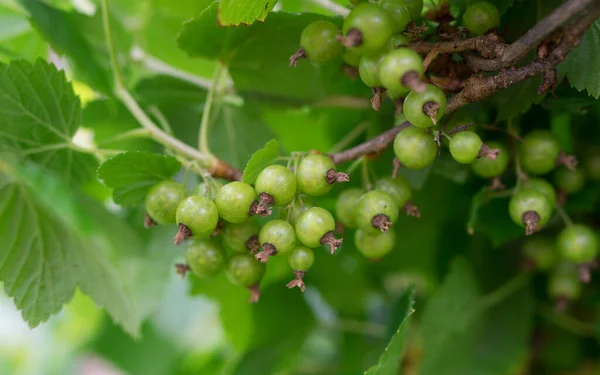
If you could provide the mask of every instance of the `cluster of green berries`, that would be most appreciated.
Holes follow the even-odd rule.
[[[149,191],[146,198],[147,224],[178,224],[178,231],[174,239],[176,246],[190,239],[186,252],[186,266],[179,265],[180,272],[189,270],[199,277],[213,276],[225,268],[232,283],[249,288],[252,293],[251,302],[257,302],[259,295],[258,285],[265,271],[265,262],[273,255],[288,256],[289,264],[297,277],[287,287],[297,286],[304,291],[305,287],[302,280],[304,273],[310,269],[314,261],[314,249],[323,245],[329,245],[332,255],[344,239],[335,239],[335,221],[331,213],[321,207],[311,207],[296,213],[294,225],[285,220],[275,219],[269,221],[261,227],[253,216],[269,217],[275,207],[294,208],[293,202],[298,192],[312,196],[324,195],[332,189],[334,184],[349,181],[349,175],[336,171],[333,161],[327,156],[320,154],[310,154],[303,158],[297,166],[295,173],[286,167],[275,164],[266,167],[259,174],[253,186],[242,182],[236,181],[211,188],[205,183],[199,185],[190,196],[182,185],[172,181],[162,181]],[[213,238],[219,233],[220,242]]]
[[[338,221],[348,229],[355,229],[354,242],[357,249],[366,257],[373,260],[382,258],[396,247],[396,236],[393,226],[397,220],[401,211],[413,216],[420,216],[418,209],[411,204],[412,192],[410,186],[403,177],[398,176],[394,178],[390,177],[380,179],[373,190],[367,191],[361,188],[350,188],[343,191],[338,197],[335,210]]]

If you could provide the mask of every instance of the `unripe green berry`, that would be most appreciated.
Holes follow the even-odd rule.
[[[340,33],[338,27],[329,21],[319,20],[313,22],[304,28],[301,35],[300,42],[301,47],[304,49],[307,56],[310,61],[318,63],[325,63],[333,60],[341,54],[343,47],[337,40],[336,38]]]
[[[580,224],[575,224],[564,229],[560,232],[557,238],[557,248],[564,260],[575,263],[584,263],[592,261],[597,255],[600,245],[597,234],[588,226]]]
[[[421,169],[426,167],[433,163],[437,155],[437,146],[432,136],[426,134],[424,130],[416,127],[409,127],[404,129],[396,136],[393,147],[396,157],[404,167],[412,169]]]
[[[543,130],[536,130],[529,133],[524,137],[523,142],[519,148],[519,154],[521,163],[524,170],[530,174],[541,175],[549,172],[556,167],[556,162],[560,152],[560,146],[556,137],[550,132]]]
[[[320,207],[313,207],[303,212],[298,218],[296,222],[296,235],[302,244],[310,248],[315,248],[322,245],[322,240],[326,234],[335,230],[335,221],[332,215],[326,210]]]
[[[354,211],[358,199],[367,192],[361,188],[349,188],[341,192],[338,197],[336,203],[336,217],[338,221],[342,223],[345,227],[350,228],[356,228],[356,220]]]
[[[422,10],[423,10],[423,0],[404,0],[405,5],[409,11],[410,16],[412,21],[415,21],[420,18]]]
[[[382,191],[388,194],[393,197],[398,207],[401,208],[412,198],[412,192],[411,188],[406,179],[401,176],[397,176],[396,178],[388,177],[378,180],[375,186],[375,190]]]
[[[236,254],[230,258],[227,268],[227,274],[231,282],[236,285],[248,287],[258,284],[265,273],[265,265],[257,260],[251,254]]]
[[[588,151],[587,155],[583,158],[585,172],[587,177],[591,180],[596,181],[600,181],[600,148],[595,148]]]
[[[558,188],[568,194],[575,194],[579,192],[584,188],[585,184],[585,176],[580,169],[571,170],[566,168],[562,168],[557,170],[555,174],[555,182]]]
[[[406,28],[411,19],[410,13],[408,9],[405,5],[404,0],[384,0],[380,2],[380,6],[384,9],[393,20],[394,28],[394,32],[403,32]]]
[[[255,239],[255,243],[258,244],[258,236],[260,229],[259,223],[251,219],[243,223],[234,224],[230,223],[226,223],[223,227],[221,234],[222,242],[225,248],[234,252],[241,253],[246,253],[253,250],[258,250],[248,247],[253,245],[251,241]]]
[[[343,34],[346,39],[343,43],[350,49],[354,49],[358,51],[363,55],[367,55],[375,53],[385,47],[390,37],[395,31],[395,24],[393,20],[383,8],[378,5],[370,3],[361,3],[356,6],[348,15],[344,21],[342,29]]]
[[[250,210],[252,205],[256,198],[255,190],[249,185],[238,181],[234,181],[223,186],[217,193],[215,201],[220,216],[226,221],[233,223],[242,223],[248,220],[250,216]]]
[[[509,163],[509,156],[508,151],[502,143],[492,141],[487,144],[490,148],[499,150],[498,156],[494,160],[484,157],[476,159],[471,165],[473,172],[477,175],[484,178],[490,178],[499,176],[503,174],[507,168]]]
[[[374,190],[363,195],[357,202],[355,210],[356,220],[357,226],[368,233],[386,232],[392,224],[396,222],[399,212],[399,208],[394,198],[389,194],[382,191]]]
[[[214,276],[224,268],[226,264],[226,258],[223,250],[219,243],[213,240],[202,239],[200,240],[195,240],[187,247],[185,256],[187,264],[195,275],[201,277],[207,277]]]
[[[359,228],[356,230],[354,240],[356,248],[366,257],[370,259],[379,259],[388,254],[396,245],[396,235],[394,230],[392,229],[386,232],[372,233]]]
[[[403,46],[408,46],[410,45],[410,41],[407,37],[400,33],[391,36],[389,41],[388,50],[393,50],[399,48]]]
[[[306,247],[300,246],[301,247],[296,247],[288,259],[289,266],[296,271],[307,272],[312,266],[314,262],[315,255],[312,249]]]
[[[198,238],[208,237],[216,229],[219,217],[219,214],[216,206],[214,202],[208,198],[197,195],[193,195],[181,201],[176,210],[176,222],[181,225],[185,225],[191,232],[191,237]]]
[[[165,225],[175,223],[176,217],[176,210],[178,205],[186,196],[185,187],[182,185],[173,181],[163,181],[152,187],[147,194],[146,199],[146,209],[149,215],[156,223]]]
[[[374,55],[362,57],[359,63],[359,74],[362,81],[368,86],[372,88],[377,88],[382,86],[379,77],[379,68],[382,61],[386,54],[382,53]]]
[[[278,206],[284,206],[290,203],[294,197],[297,189],[296,177],[294,175],[289,169],[281,165],[270,165],[261,171],[255,183],[255,190],[258,195],[265,193],[270,195],[274,200],[274,204]]]
[[[547,196],[543,193],[537,190],[531,189],[523,189],[514,194],[509,203],[509,213],[512,220],[519,225],[527,228],[526,234],[532,234],[548,222],[551,217],[553,210],[553,206]]]
[[[206,182],[201,182],[203,183],[198,184],[194,190],[192,191],[192,195],[198,195],[206,197],[214,201],[216,197],[216,195],[220,187],[216,182],[212,185]]]
[[[412,90],[407,96],[403,105],[403,111],[408,121],[414,126],[424,128],[430,127],[438,123],[442,118],[446,109],[446,97],[441,89],[434,85],[430,84],[425,84],[425,90],[421,93]],[[425,113],[426,110],[433,110],[436,106],[435,124],[430,116]]]
[[[324,195],[330,191],[335,183],[340,182],[348,181],[348,175],[336,172],[334,163],[328,156],[320,154],[312,154],[305,157],[298,166],[296,175],[298,188],[303,193],[314,196]],[[344,175],[346,178],[342,178]]]
[[[423,75],[424,71],[422,59],[418,53],[409,48],[398,48],[388,53],[381,63],[379,70],[379,75],[380,81],[385,88],[396,92],[402,92],[410,88],[403,83],[403,79],[408,72],[415,72],[419,78]]]
[[[578,279],[579,279],[577,268],[573,264],[567,263],[559,263],[552,272],[549,279],[548,290],[549,295],[554,299],[563,298],[570,300],[577,300],[581,295],[582,291],[581,284]]]
[[[359,52],[354,49],[346,49],[343,55],[343,61],[350,66],[354,67],[358,67],[362,56]]]
[[[493,4],[487,1],[483,1],[474,4],[468,7],[463,16],[462,19],[463,26],[467,28],[473,36],[479,36],[485,34],[490,30],[500,26],[500,13],[497,7]]]
[[[259,241],[264,251],[265,251],[272,252],[266,256],[275,254],[268,249],[271,245],[276,254],[283,255],[290,254],[296,246],[296,236],[293,226],[286,221],[277,219],[267,222],[261,229],[259,233]]]
[[[479,155],[483,143],[480,138],[476,133],[469,131],[462,131],[452,136],[449,147],[452,157],[458,162],[462,164],[469,164],[476,160]]]

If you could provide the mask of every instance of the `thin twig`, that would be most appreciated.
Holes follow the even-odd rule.
[[[210,115],[215,94],[218,85],[222,74],[223,68],[222,64],[217,61],[217,65],[213,74],[213,78],[212,83],[208,91],[203,110],[200,127],[199,134],[199,139],[198,144],[200,151],[212,157],[214,157],[209,149],[208,140],[208,130],[210,121]]]

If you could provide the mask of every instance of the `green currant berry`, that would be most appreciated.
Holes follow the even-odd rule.
[[[358,201],[355,208],[355,213],[357,226],[369,233],[386,232],[392,224],[396,222],[399,212],[399,208],[394,197],[384,191],[373,190],[363,195]]]
[[[369,87],[374,88],[381,87],[381,83],[379,79],[379,67],[382,61],[386,54],[380,54],[378,55],[366,56],[362,57],[359,63],[359,74],[362,81]]]
[[[395,30],[395,24],[393,20],[383,8],[378,5],[370,3],[362,3],[353,8],[344,21],[342,29],[344,37],[344,45],[350,49],[355,49],[363,55],[367,55],[375,53],[385,47],[389,39]]]
[[[165,225],[168,224],[175,223],[177,206],[186,196],[185,187],[182,185],[173,181],[163,181],[152,187],[147,194],[146,199],[146,209],[148,214],[154,222]]]
[[[462,131],[452,136],[449,147],[452,157],[458,162],[462,164],[469,164],[476,160],[479,155],[483,143],[480,138],[476,133],[469,131]]]
[[[410,21],[411,17],[408,9],[405,5],[404,0],[383,0],[380,5],[388,14],[394,22],[394,32],[403,32]]]
[[[300,215],[296,222],[296,234],[301,243],[307,247],[314,248],[324,245],[330,245],[332,255],[342,243],[343,239],[339,240],[335,238],[333,234],[335,229],[335,220],[329,211],[319,207],[314,207],[307,210]]]
[[[410,43],[409,39],[405,36],[403,34],[399,33],[400,34],[395,34],[390,37],[388,48],[390,51],[404,46],[408,46],[411,44]]]
[[[217,191],[218,191],[220,187],[216,182],[212,185],[206,182],[202,182],[192,191],[192,195],[198,195],[206,197],[214,201],[216,197]]]
[[[388,254],[396,245],[396,235],[394,230],[392,229],[386,232],[372,233],[359,228],[356,230],[354,240],[356,248],[368,259],[379,259]]]
[[[187,264],[194,274],[200,277],[207,277],[214,276],[224,268],[226,264],[226,259],[225,254],[220,244],[213,240],[203,239],[201,240],[196,240],[187,247],[185,256]]]
[[[343,55],[343,61],[348,65],[354,67],[358,67],[362,56],[359,52],[354,49],[346,49]]]
[[[246,287],[250,287],[259,283],[265,272],[265,265],[258,261],[250,254],[236,254],[230,258],[227,267],[227,274],[230,280],[233,284]]]
[[[536,175],[541,175],[549,172],[555,168],[557,159],[560,152],[560,146],[556,137],[550,132],[542,130],[537,130],[531,132],[525,136],[523,142],[520,146],[519,151],[520,160],[523,168],[526,172]]]
[[[301,247],[296,247],[288,259],[289,266],[296,271],[307,272],[312,266],[314,262],[315,255],[312,249],[306,247],[300,246]]]
[[[463,26],[467,28],[473,36],[478,36],[483,35],[489,31],[500,26],[500,13],[497,7],[493,4],[484,0],[483,2],[479,2],[469,6],[463,15],[462,20]]]
[[[433,163],[437,155],[437,146],[434,140],[430,135],[426,134],[424,130],[416,127],[408,127],[400,132],[396,137],[393,145],[395,156],[403,166],[412,169],[421,169],[426,167]]]
[[[509,156],[508,151],[504,145],[498,142],[492,142],[487,143],[490,148],[499,150],[498,156],[494,160],[484,157],[476,159],[471,165],[473,172],[477,175],[484,178],[490,178],[502,175],[508,167],[509,161]]]
[[[336,217],[338,221],[342,223],[345,227],[350,228],[356,228],[356,223],[354,211],[356,203],[361,196],[367,192],[363,189],[359,188],[350,188],[346,189],[340,193],[336,202]]]
[[[320,154],[312,154],[305,157],[298,166],[296,175],[298,188],[303,193],[314,196],[324,195],[330,191],[336,183],[349,181],[349,177],[346,173],[336,172],[334,163],[328,156]]]
[[[215,201],[220,216],[226,221],[232,223],[242,223],[248,220],[252,206],[256,198],[255,190],[249,185],[238,181],[234,181],[223,186],[217,193]]]
[[[269,256],[277,254],[282,255],[288,255],[293,251],[296,245],[296,235],[294,229],[291,224],[283,220],[276,219],[269,222],[262,227],[259,233],[259,241],[263,250],[261,253],[256,254],[256,258],[264,262],[266,262]]]
[[[415,21],[420,18],[422,10],[423,10],[423,0],[404,0],[405,5],[409,11],[410,16],[411,20]]]
[[[530,188],[542,192],[549,200],[553,208],[556,205],[557,195],[555,190],[553,186],[547,181],[541,178],[530,177],[532,178],[528,178],[524,185],[526,188]]]
[[[225,248],[234,252],[240,253],[255,252],[259,249],[260,245],[259,246],[258,235],[261,227],[253,220],[251,219],[243,223],[234,224],[228,223],[225,224],[221,233],[222,242]]]
[[[290,203],[294,197],[297,187],[296,178],[293,173],[287,168],[281,165],[271,165],[262,170],[255,183],[255,190],[258,195],[265,193],[271,195],[274,200],[274,204],[278,206],[284,206]]]
[[[551,297],[555,299],[575,300],[579,298],[582,292],[581,283],[580,283],[577,269],[575,265],[568,263],[559,263],[552,272],[549,279],[548,292]]]
[[[404,102],[403,110],[407,120],[413,125],[417,127],[426,128],[437,124],[444,115],[446,107],[446,97],[441,89],[434,85],[430,84],[425,84],[425,90],[421,93],[412,90],[407,96]]]
[[[591,180],[596,181],[600,181],[600,149],[596,148],[589,151],[584,159],[584,165],[586,176]]]
[[[579,192],[584,188],[585,182],[585,176],[580,169],[571,170],[566,168],[561,168],[556,172],[555,177],[555,182],[558,188],[568,194],[575,194]]]
[[[379,77],[382,84],[386,89],[396,92],[401,92],[405,91],[411,87],[410,78],[415,79],[420,79],[424,73],[423,65],[423,61],[419,54],[411,49],[407,48],[398,48],[388,53],[381,63],[379,70]]]
[[[393,197],[398,207],[401,208],[412,198],[412,191],[410,186],[406,180],[401,176],[397,176],[396,178],[388,177],[378,180],[375,186],[376,190],[385,192],[386,193]]]
[[[523,244],[522,249],[524,256],[534,264],[537,269],[544,271],[548,270],[555,265],[556,261],[555,242],[553,238],[541,235],[535,235],[537,236],[528,237]]]
[[[564,229],[560,232],[557,238],[557,248],[563,259],[573,263],[584,263],[592,261],[597,255],[600,245],[597,235],[590,227],[580,224],[575,224]]]
[[[176,210],[176,221],[179,226],[179,230],[175,238],[175,245],[179,244],[188,237],[200,238],[207,237],[214,232],[218,223],[219,215],[217,207],[213,201],[203,196],[193,195],[181,201]]]
[[[341,54],[343,47],[335,38],[339,35],[339,31],[338,27],[329,21],[319,20],[320,21],[315,21],[305,27],[301,34],[300,43],[310,61],[318,63],[325,63],[333,60]]]
[[[538,190],[530,189],[524,189],[515,193],[512,197],[509,203],[509,213],[512,220],[517,224],[526,228],[526,234],[530,235],[546,224],[551,217],[553,211],[553,207],[550,201],[546,195]]]

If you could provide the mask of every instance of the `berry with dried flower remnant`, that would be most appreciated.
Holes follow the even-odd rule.
[[[249,289],[251,293],[250,303],[254,303],[258,302],[260,295],[259,284],[265,272],[265,265],[257,260],[251,254],[236,254],[230,258],[227,267],[227,274],[229,279],[233,284],[245,287]]]
[[[560,154],[560,145],[557,138],[551,133],[545,130],[535,130],[526,135],[519,147],[519,155],[521,164],[524,170],[528,173],[536,175],[541,175],[549,172],[555,168]]]
[[[162,181],[151,188],[146,195],[146,210],[149,217],[147,221],[149,225],[145,226],[152,226],[152,222],[163,225],[175,223],[177,206],[186,196],[185,188],[183,185],[173,181]]]
[[[424,72],[423,61],[418,53],[409,48],[402,47],[388,52],[380,65],[379,72],[379,78],[383,87],[394,92],[405,92],[409,90],[420,92],[426,91],[426,84],[420,80]]]
[[[309,195],[316,196],[324,195],[332,189],[334,184],[345,182],[349,182],[349,175],[345,173],[336,171],[334,162],[328,156],[320,154],[312,154],[305,157],[299,164],[296,174],[298,189],[302,192]]]
[[[441,89],[434,85],[430,84],[425,84],[425,90],[421,93],[412,90],[406,97],[403,105],[405,117],[413,126],[424,128],[430,127],[437,124],[444,115],[446,107],[446,97]]]
[[[337,239],[334,237],[335,225],[335,221],[330,212],[320,207],[313,207],[303,212],[296,220],[296,235],[302,244],[310,248],[315,248],[324,245],[329,245],[332,255],[342,243],[344,239]]]
[[[454,159],[461,164],[470,164],[480,157],[494,160],[498,157],[500,150],[491,148],[483,143],[480,138],[475,132],[467,131],[462,131],[452,136],[449,146],[450,152]]]
[[[185,256],[188,267],[197,277],[208,277],[213,276],[220,272],[226,266],[226,256],[220,244],[214,240],[210,239],[198,239],[200,240],[195,240],[187,247]]]
[[[301,34],[300,41],[300,48],[295,54],[290,57],[290,66],[295,66],[301,58],[307,57],[311,62],[318,63],[327,63],[337,58],[342,53],[343,47],[338,41],[337,38],[340,33],[338,27],[334,24],[328,21],[323,20],[319,20],[313,22],[304,28]]]
[[[176,222],[178,223],[179,229],[175,237],[174,244],[178,245],[186,239],[190,237],[201,238],[208,237],[217,227],[219,216],[217,207],[213,201],[203,196],[197,195],[193,195],[181,201],[176,210]]]
[[[267,261],[270,256],[278,254],[279,255],[286,255],[292,252],[296,245],[296,235],[294,229],[291,224],[283,220],[276,219],[265,224],[261,229],[259,233],[259,240],[262,250],[254,256],[263,263]]]
[[[368,3],[362,3],[353,8],[344,21],[342,28],[343,37],[339,38],[346,48],[357,50],[360,54],[365,55],[374,54],[383,48],[388,42],[390,37],[395,31],[394,21],[385,9],[376,4]]]
[[[263,215],[265,212],[257,212],[258,201],[255,201],[257,195],[251,185],[235,181],[225,185],[219,189],[216,195],[215,202],[220,216],[226,221],[232,223],[242,223],[248,220],[250,216],[258,214]]]
[[[471,164],[472,171],[477,175],[484,178],[490,178],[502,175],[507,169],[509,162],[509,154],[507,148],[501,143],[492,141],[488,143],[488,148],[499,150],[498,156],[494,159],[484,158],[486,157],[478,158]]]
[[[304,246],[296,247],[288,259],[288,263],[294,272],[296,278],[286,285],[288,288],[299,287],[303,293],[305,290],[305,285],[303,281],[305,274],[312,266],[314,262],[315,255],[313,250]]]
[[[261,171],[256,180],[255,185],[255,190],[259,197],[259,205],[266,211],[270,210],[270,205],[281,206],[285,206],[290,203],[296,194],[297,186],[296,176],[287,168],[281,165],[270,165]]]
[[[371,233],[386,232],[397,219],[399,214],[399,208],[394,197],[383,191],[374,190],[364,194],[358,201],[355,209],[356,221],[358,228],[362,229],[367,233]]]
[[[396,236],[395,231],[392,229],[386,232],[370,233],[360,228],[356,230],[354,239],[357,249],[367,258],[375,260],[376,259],[380,259],[391,251],[396,245]]]
[[[509,203],[509,213],[512,220],[517,224],[526,228],[526,235],[530,235],[538,231],[542,226],[546,224],[551,217],[553,210],[553,206],[550,200],[545,194],[538,190],[530,188],[526,188],[515,193],[512,197]]]

